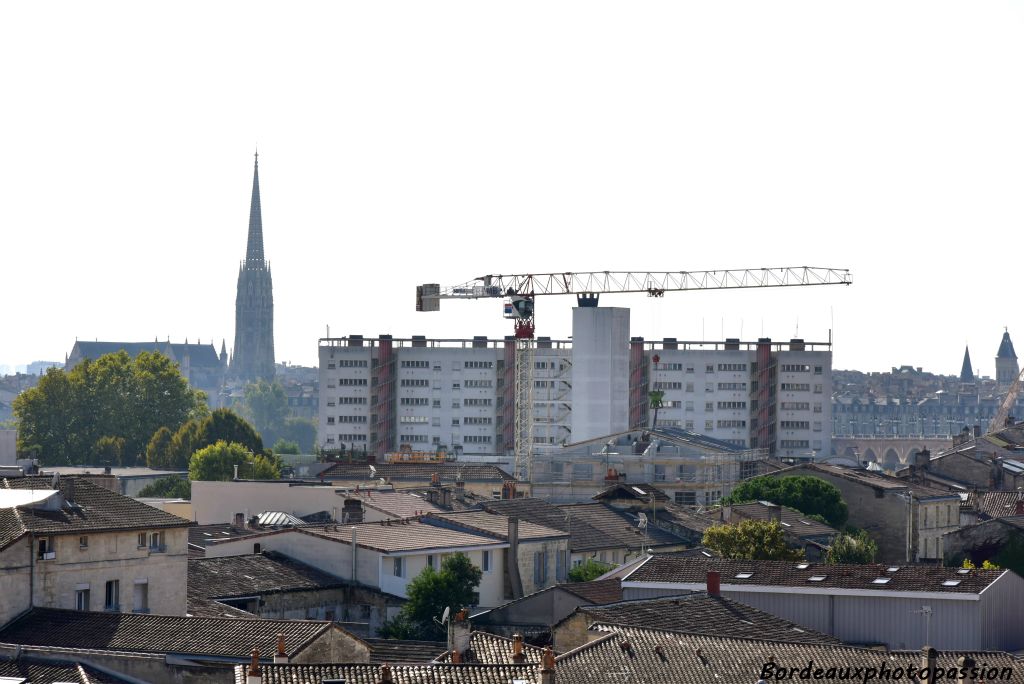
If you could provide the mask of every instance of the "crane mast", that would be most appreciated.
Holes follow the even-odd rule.
[[[600,294],[643,293],[650,297],[662,297],[666,292],[700,290],[739,289],[851,284],[849,270],[824,267],[803,267],[661,272],[617,271],[575,272],[482,276],[454,287],[427,283],[416,288],[416,311],[439,311],[441,299],[470,299],[505,298],[504,317],[514,320],[515,337],[514,448],[513,475],[530,483],[533,476],[533,407],[534,337],[534,297],[549,295],[576,295],[581,302],[595,307]]]

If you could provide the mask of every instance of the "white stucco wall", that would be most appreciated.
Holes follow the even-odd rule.
[[[297,486],[287,482],[203,481],[192,481],[192,515],[199,524],[215,524],[232,522],[235,513],[243,513],[246,518],[268,511],[280,511],[300,517],[322,511],[331,512],[335,519],[340,517],[346,496],[333,486]],[[390,517],[380,511],[363,506],[364,522],[374,522]]]
[[[573,309],[572,395],[572,440],[576,442],[627,430],[629,417],[629,309],[608,307],[578,307]]]

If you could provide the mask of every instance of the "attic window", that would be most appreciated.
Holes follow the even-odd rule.
[[[643,490],[639,488],[634,486],[635,487],[631,487],[635,492],[643,496],[647,493]]]
[[[812,524],[812,523],[808,521],[803,519],[799,519],[799,522],[804,525],[809,526],[813,525]]]
[[[735,578],[740,579],[748,579],[752,577],[754,573],[752,572],[740,572],[735,575]]]
[[[781,526],[785,527],[789,527],[793,526],[789,523],[783,522],[780,521]]]
[[[809,563],[800,563],[795,566],[797,570],[805,570],[809,568],[811,564]]]
[[[954,587],[960,584],[962,580],[956,579],[952,579],[950,580],[946,580],[942,582],[942,586],[947,587]]]
[[[702,550],[700,553],[704,556],[710,558],[712,557],[712,554],[710,552]]]
[[[957,570],[957,574],[962,575],[966,575],[970,573],[970,570],[966,568],[962,568]]]
[[[813,582],[821,582],[825,580],[827,576],[825,575],[814,575],[810,577],[809,576],[808,581]]]
[[[872,581],[873,584],[878,584],[883,585],[888,583],[891,581],[891,577],[880,577],[873,580]]]
[[[900,570],[900,566],[891,566],[887,568],[887,572],[893,573],[894,572],[898,572],[896,571]]]

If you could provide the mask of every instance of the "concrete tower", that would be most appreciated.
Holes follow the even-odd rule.
[[[1012,384],[1019,374],[1019,369],[1017,357],[1014,350],[1013,344],[1007,331],[1004,331],[995,362],[996,364],[996,376],[997,384],[1000,389],[1007,389]]]
[[[234,350],[231,360],[231,376],[239,380],[250,382],[261,378],[269,380],[274,376],[273,300],[271,270],[264,256],[257,153],[255,160],[246,257],[239,270],[236,301],[236,320]]]

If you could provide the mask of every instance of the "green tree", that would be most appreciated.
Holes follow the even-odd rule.
[[[807,515],[817,514],[822,516],[830,526],[841,528],[848,518],[848,510],[839,490],[832,484],[816,477],[808,476],[792,476],[782,477],[760,476],[741,483],[722,503],[727,505],[752,501],[767,501],[795,509]]]
[[[992,562],[992,561],[985,559],[982,563],[981,569],[986,570],[997,570],[1001,569],[999,565]],[[962,568],[967,569],[978,569],[976,565],[968,558],[965,558],[962,565]]]
[[[702,541],[703,545],[716,551],[724,558],[731,559],[760,560],[798,560],[803,558],[803,551],[799,549],[791,549],[786,543],[783,530],[777,521],[745,520],[736,525],[718,525],[710,527],[705,531]]]
[[[192,455],[199,446],[200,420],[192,419],[182,425],[173,435],[169,449],[169,465],[171,470],[187,469]]]
[[[294,442],[289,442],[281,438],[274,443],[272,450],[274,454],[281,454],[296,455],[300,454],[300,450],[298,444]]]
[[[567,578],[569,582],[589,582],[606,573],[611,569],[611,566],[592,559],[588,559],[579,565],[572,568],[569,572]]]
[[[262,454],[264,450],[262,439],[252,425],[236,413],[225,408],[215,410],[200,423],[197,439],[193,446],[195,450],[212,445],[219,441],[240,444],[255,454]]]
[[[19,452],[29,454],[37,454],[43,465],[86,464],[90,458],[111,459],[115,442],[104,441],[102,451],[96,451],[102,438],[121,439],[120,464],[135,465],[143,463],[147,443],[161,425],[175,430],[189,418],[205,413],[204,394],[191,390],[175,364],[162,354],[145,352],[132,359],[125,351],[81,362],[68,372],[58,368],[50,368],[34,388],[22,392],[15,400],[13,406],[19,432]]]
[[[200,449],[192,455],[189,466],[189,480],[220,481],[232,480],[234,476],[234,466],[238,466],[239,477],[247,479],[277,479],[281,473],[277,464],[262,454],[255,454],[244,445],[221,440],[213,444]]]
[[[388,638],[398,638],[432,640],[445,639],[445,630],[433,620],[440,619],[447,607],[453,617],[458,610],[475,604],[478,600],[476,591],[482,578],[482,573],[465,554],[455,553],[445,558],[439,572],[428,566],[407,585],[406,592],[409,599],[396,619],[386,624],[381,633]]]
[[[845,533],[838,536],[832,543],[826,555],[826,563],[833,564],[867,564],[874,563],[878,550],[877,544],[863,529],[853,534]]]
[[[146,463],[149,468],[160,470],[168,470],[173,469],[172,465],[174,460],[171,450],[173,438],[173,434],[167,426],[162,426],[153,435],[146,448]]]
[[[301,453],[313,453],[316,446],[316,441],[317,427],[316,422],[310,419],[295,417],[290,417],[285,420],[283,431],[281,437],[298,445]]]
[[[121,437],[105,436],[97,440],[92,449],[92,462],[98,465],[109,466],[119,466],[124,465],[125,439]]]
[[[191,482],[185,478],[171,476],[159,479],[145,486],[138,494],[139,497],[168,498],[172,498],[191,499]]]
[[[247,384],[244,391],[244,400],[242,406],[242,413],[269,442],[283,436],[283,431],[288,413],[287,398],[282,385],[278,381],[270,382],[264,379],[259,379],[256,383]]]

